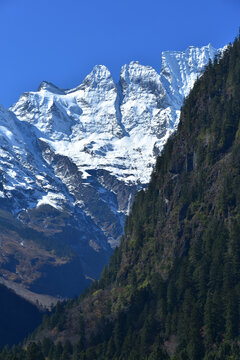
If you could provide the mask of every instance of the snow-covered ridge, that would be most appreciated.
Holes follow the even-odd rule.
[[[168,93],[170,97],[169,101],[171,105],[173,100],[177,106],[181,106],[184,98],[187,96],[192,88],[197,77],[200,76],[210,59],[213,60],[217,53],[221,52],[221,49],[217,50],[210,44],[201,48],[190,46],[185,52],[177,51],[164,51],[162,54],[162,61],[161,80]]]
[[[103,65],[97,65],[78,87],[68,90],[59,88],[53,84],[45,81],[41,83],[37,91],[22,94],[17,103],[8,110],[0,107],[0,188],[1,206],[7,207],[23,221],[27,218],[26,213],[30,209],[37,209],[46,204],[72,215],[75,225],[85,233],[85,241],[89,241],[90,247],[93,242],[106,251],[109,242],[113,247],[123,230],[124,215],[129,211],[136,189],[148,183],[157,156],[161,151],[171,133],[176,129],[183,100],[193,86],[196,79],[202,72],[207,64],[219,51],[209,45],[201,48],[189,47],[185,52],[167,51],[162,53],[162,69],[160,74],[150,66],[142,65],[136,61],[122,67],[119,82],[115,84],[108,69]]]
[[[78,267],[87,279],[99,277],[103,267],[108,261],[111,251],[118,244],[123,231],[125,215],[129,213],[136,191],[148,183],[157,156],[161,151],[170,134],[176,129],[183,100],[193,86],[196,79],[201,74],[209,60],[219,52],[209,45],[201,48],[190,47],[185,52],[167,51],[162,54],[162,69],[160,74],[150,66],[145,66],[135,61],[122,67],[119,82],[115,83],[109,70],[103,65],[97,65],[78,87],[71,90],[61,89],[51,83],[45,81],[41,83],[37,91],[22,94],[17,103],[7,110],[0,106],[0,215],[14,220],[17,231],[6,234],[3,227],[0,239],[4,264],[17,256],[16,249],[26,247],[24,251],[29,251],[29,264],[39,260],[39,264],[30,268],[37,280],[40,274],[47,284],[45,269],[49,266],[47,258],[42,262],[43,244],[36,242],[36,252],[29,248],[27,233],[32,235],[32,230],[39,232],[39,239],[44,238],[50,246],[56,244],[70,246],[74,264],[77,258]],[[8,276],[25,285],[25,263],[20,260],[16,273],[9,271]],[[67,272],[65,282],[70,284],[76,275],[75,265]],[[16,247],[9,248],[5,256],[3,243],[11,239],[12,235]],[[65,289],[61,282],[58,289],[60,296]],[[56,269],[53,265],[50,276],[56,277]],[[6,275],[6,269],[1,268],[1,262],[0,267],[1,272]],[[31,241],[37,240],[29,234]]]
[[[37,92],[25,93],[11,109],[20,120],[33,124],[41,132],[37,135],[49,144],[56,153],[67,156],[81,169],[105,169],[118,178],[128,183],[147,183],[154,165],[156,156],[161,150],[168,137],[176,126],[179,118],[179,112],[184,97],[188,94],[196,79],[202,72],[209,60],[214,58],[218,51],[210,45],[201,48],[189,47],[185,52],[173,51],[165,51],[162,55],[162,69],[159,75],[151,66],[145,66],[135,62],[122,66],[119,83],[115,84],[108,69],[102,65],[97,65],[77,88],[70,90],[63,90],[50,83],[43,82]]]

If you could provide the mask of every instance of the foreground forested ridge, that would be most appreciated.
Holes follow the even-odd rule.
[[[238,341],[240,320],[240,193],[240,41],[239,37],[225,52],[224,56],[209,64],[204,74],[197,82],[184,104],[178,131],[168,142],[162,155],[158,159],[147,190],[138,194],[126,224],[125,234],[120,246],[113,255],[99,282],[95,282],[86,295],[57,307],[55,314],[45,320],[29,341],[27,350],[14,350],[8,354],[4,353],[0,359],[115,359],[157,359],[192,360],[239,359],[240,349]]]

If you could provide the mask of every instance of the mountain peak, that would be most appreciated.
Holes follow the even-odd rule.
[[[189,46],[185,51],[162,51],[162,61],[161,80],[167,90],[168,94],[171,98],[170,102],[172,103],[174,101],[178,106],[182,103],[184,98],[188,95],[196,80],[203,72],[205,67],[208,63],[210,59],[213,60],[220,50],[214,49],[210,43],[206,46],[200,47]]]
[[[104,65],[95,65],[92,71],[88,76],[90,76],[95,78],[95,80],[101,81],[103,79],[107,79],[112,78],[111,74],[108,68]]]
[[[40,84],[39,92],[32,92],[21,97],[18,102],[11,109],[20,120],[27,121],[35,125],[42,133],[42,137],[46,136],[53,141],[55,149],[63,155],[72,157],[79,167],[92,167],[103,168],[109,171],[123,181],[147,183],[155,160],[155,154],[159,152],[166,140],[165,136],[174,129],[178,122],[180,109],[184,97],[188,94],[196,79],[203,72],[204,67],[217,51],[205,51],[212,48],[210,44],[206,47],[200,48],[189,47],[189,52],[170,51],[163,53],[162,70],[160,74],[151,66],[142,64],[135,60],[123,66],[121,70],[119,88],[115,83],[108,68],[104,65],[96,65],[79,86],[70,90],[62,90],[50,82],[45,81]],[[144,163],[149,163],[148,168],[143,170]],[[141,139],[139,146],[134,145]],[[130,135],[126,141],[125,137],[126,134]],[[91,142],[94,137],[94,146]],[[107,142],[111,140],[111,146]]]
[[[133,60],[128,64],[131,66],[137,65],[141,65],[139,61]]]
[[[38,92],[42,91],[46,91],[57,94],[64,94],[65,92],[65,91],[57,87],[57,86],[50,82],[46,81],[42,81],[38,88]]]
[[[187,54],[180,56],[176,53],[166,57],[165,73],[159,73],[153,68],[134,61],[127,65],[123,66],[120,78],[120,87],[115,84],[108,68],[98,64],[77,88],[69,90],[60,89],[52,83],[44,81],[39,87],[39,91],[24,93],[8,114],[0,116],[0,134],[1,138],[0,155],[0,195],[15,215],[21,213],[27,224],[28,220],[25,210],[33,211],[33,226],[35,226],[35,212],[47,205],[62,213],[69,212],[73,218],[70,228],[78,223],[83,235],[79,240],[79,251],[82,251],[82,241],[92,241],[85,248],[98,249],[97,243],[103,252],[108,248],[107,242],[114,247],[122,233],[124,214],[128,213],[136,189],[148,184],[156,158],[161,151],[167,139],[178,123],[180,110],[184,96],[194,83],[194,81],[208,61],[209,57],[191,56]],[[51,231],[51,224],[46,228],[43,215],[41,223],[36,224],[37,228],[46,232]],[[59,221],[55,225],[58,232],[61,226]],[[89,271],[86,265],[86,273],[92,277]]]

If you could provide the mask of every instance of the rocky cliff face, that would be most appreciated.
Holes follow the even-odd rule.
[[[21,227],[34,230],[40,235],[48,238],[53,250],[60,245],[67,244],[73,253],[65,255],[65,262],[71,262],[74,255],[80,259],[83,276],[87,278],[97,277],[123,232],[124,217],[130,209],[136,191],[148,183],[157,156],[161,151],[166,141],[178,124],[180,109],[184,98],[189,92],[198,76],[200,76],[205,65],[219,52],[209,45],[202,48],[189,47],[185,52],[164,52],[162,56],[162,69],[159,75],[153,68],[135,62],[122,66],[119,83],[115,84],[108,69],[102,65],[95,66],[93,70],[77,88],[69,90],[60,89],[51,83],[43,82],[37,92],[24,93],[16,104],[8,111],[0,107],[0,126],[1,146],[0,183],[1,209],[12,214]],[[62,295],[61,290],[56,290],[53,295]],[[23,281],[19,276],[14,276],[14,280]],[[18,240],[24,243],[24,235]],[[3,261],[8,262],[7,254]],[[6,273],[6,278],[13,274]],[[42,292],[49,292],[42,287]],[[38,291],[36,286],[33,291]]]

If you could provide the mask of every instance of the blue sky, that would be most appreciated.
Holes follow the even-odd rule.
[[[232,41],[237,34],[240,24],[240,0],[203,0],[199,1],[181,0],[124,0],[118,1],[106,0],[0,0],[0,103],[7,107],[16,101],[23,91],[36,90],[42,80],[50,81],[63,88],[69,88],[77,86],[90,71],[95,64],[105,64],[112,73],[115,80],[119,80],[120,66],[133,60],[137,60],[144,64],[152,65],[156,70],[160,71],[161,51],[166,50],[183,50],[190,45],[201,46],[211,43],[218,48]]]

